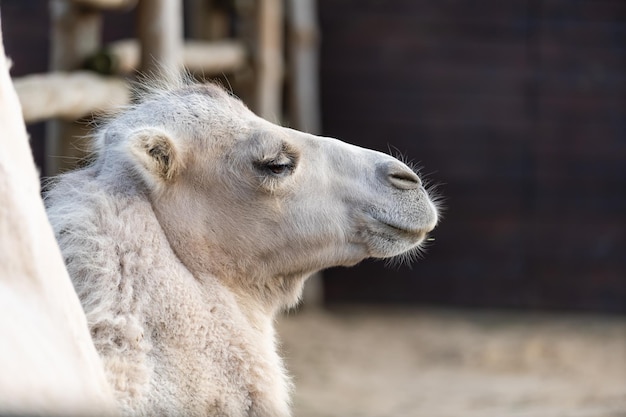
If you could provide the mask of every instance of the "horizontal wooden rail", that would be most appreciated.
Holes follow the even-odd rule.
[[[237,70],[246,66],[248,54],[242,42],[224,40],[211,42],[195,41],[186,41],[183,50],[183,65],[192,72],[200,72],[209,75],[213,75]],[[140,46],[136,40],[129,39],[112,43],[105,48],[113,66],[113,72],[120,73],[130,73],[138,68],[140,60]]]
[[[23,111],[24,121],[29,122],[34,122],[52,118],[60,118],[71,121],[96,113],[105,113],[113,110],[130,102],[130,91],[126,82],[118,78],[101,76],[90,72],[81,71],[68,73],[58,72],[25,76],[13,80]]]

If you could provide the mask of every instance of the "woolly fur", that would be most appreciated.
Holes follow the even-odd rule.
[[[77,293],[84,308],[93,339],[123,415],[289,417],[290,382],[277,351],[273,322],[277,312],[297,302],[307,275],[333,265],[351,265],[367,257],[391,257],[415,249],[437,222],[437,211],[415,174],[408,167],[388,155],[276,126],[253,115],[243,104],[218,87],[183,84],[170,88],[149,88],[140,101],[102,125],[96,134],[94,160],[90,166],[61,176],[51,184],[46,199],[48,213]]]
[[[138,167],[108,164],[104,146],[120,146],[104,143],[105,123],[96,139],[96,159],[90,167],[63,175],[51,183],[46,198],[47,211],[77,293],[84,308],[95,345],[103,360],[109,382],[115,391],[123,415],[238,416],[289,416],[288,398],[291,386],[276,350],[272,315],[253,322],[243,313],[233,293],[215,277],[205,276],[201,282],[184,266],[173,251],[153,210],[146,188],[165,186],[156,179],[151,179],[148,185],[137,177]],[[162,92],[154,89],[145,100],[157,100]]]
[[[49,219],[53,225],[71,277],[83,305],[95,344],[102,358],[110,382],[117,394],[124,415],[248,416],[288,416],[289,383],[275,349],[274,332],[269,317],[265,328],[256,328],[244,317],[233,295],[216,280],[204,280],[201,286],[172,251],[147,199],[134,187],[109,181],[96,166],[65,175],[47,196]]]

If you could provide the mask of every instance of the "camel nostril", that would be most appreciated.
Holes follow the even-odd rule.
[[[397,188],[406,190],[418,188],[422,185],[421,181],[417,175],[412,171],[405,169],[407,168],[402,169],[395,168],[390,170],[388,174],[388,178],[392,185]]]

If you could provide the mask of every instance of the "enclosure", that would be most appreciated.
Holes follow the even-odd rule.
[[[295,380],[294,416],[555,416],[626,417],[626,160],[626,3],[620,0],[518,0],[510,1],[318,0],[320,132],[362,146],[404,156],[415,163],[446,200],[444,217],[422,259],[406,266],[369,261],[355,267],[323,271],[323,301],[319,306],[312,302],[278,320],[281,349]],[[14,62],[13,77],[48,71],[50,19],[46,1],[22,0],[1,3],[6,49]],[[104,44],[134,36],[136,9],[105,12],[102,31]],[[213,1],[212,8],[229,17],[225,38],[236,38],[241,29],[237,7],[249,2]],[[46,170],[45,124],[28,125],[36,162]],[[290,72],[287,68],[282,93],[285,124],[297,124],[289,116]],[[184,28],[191,27],[190,3],[185,1]],[[232,81],[236,92],[238,77],[224,70],[219,78]],[[285,29],[285,46],[291,33]]]

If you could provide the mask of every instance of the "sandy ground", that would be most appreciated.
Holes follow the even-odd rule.
[[[626,417],[626,317],[578,315],[546,315],[481,312],[350,308],[339,310],[306,310],[280,318],[278,329],[283,343],[282,351],[295,382],[294,417],[421,417]]]

